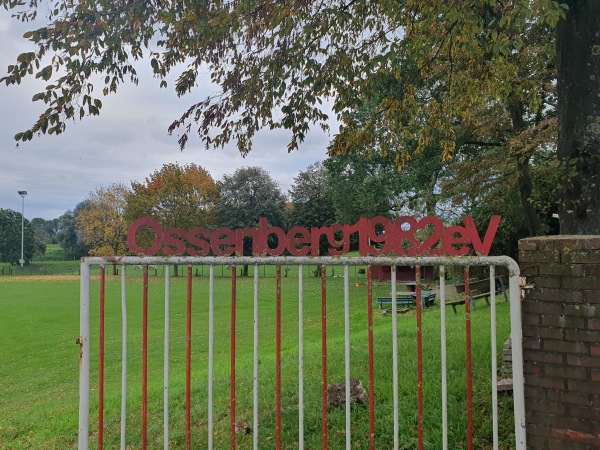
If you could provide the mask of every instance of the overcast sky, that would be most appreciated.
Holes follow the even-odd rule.
[[[299,150],[289,155],[286,148],[290,135],[284,131],[263,131],[255,138],[254,149],[248,157],[242,158],[235,148],[235,142],[223,150],[205,150],[198,138],[192,135],[184,151],[180,153],[176,135],[168,136],[167,129],[170,123],[177,118],[193,103],[204,98],[210,90],[208,84],[182,98],[177,98],[170,83],[169,89],[158,89],[158,80],[153,79],[145,64],[140,67],[140,82],[138,86],[122,85],[117,94],[102,98],[103,106],[100,116],[85,118],[81,121],[68,122],[66,132],[60,136],[41,136],[16,148],[15,133],[29,128],[46,107],[42,102],[30,102],[33,95],[43,89],[43,85],[31,79],[18,86],[0,85],[0,208],[21,211],[22,201],[17,191],[24,190],[28,192],[25,202],[25,217],[30,220],[36,217],[55,219],[87,198],[88,194],[99,187],[121,182],[128,184],[133,180],[140,181],[167,163],[196,163],[207,169],[215,181],[243,166],[261,166],[268,170],[286,195],[295,176],[311,164],[324,159],[331,136],[314,127]],[[6,12],[0,11],[0,73],[3,77],[9,64],[13,64],[18,54],[32,49],[21,37],[26,30],[22,25],[10,20]],[[101,91],[103,85],[97,85],[97,92]]]

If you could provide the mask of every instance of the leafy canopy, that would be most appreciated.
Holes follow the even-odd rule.
[[[331,226],[335,221],[335,210],[332,190],[328,184],[326,170],[323,164],[319,163],[313,163],[305,170],[300,172],[293,180],[293,184],[289,192],[290,202],[287,213],[288,217],[288,222],[289,226],[318,227]]]
[[[89,255],[90,246],[84,243],[81,232],[77,227],[77,217],[81,212],[91,208],[90,200],[85,200],[76,205],[75,209],[67,211],[57,219],[58,223],[56,234],[56,238],[68,259],[77,259]]]
[[[564,7],[553,0],[476,0],[459,2],[408,0],[403,2],[335,1],[311,2],[304,0],[266,1],[149,0],[132,2],[51,0],[42,6],[41,0],[2,0],[3,6],[23,22],[34,19],[44,13],[47,25],[24,34],[36,50],[21,54],[0,81],[15,85],[28,75],[47,81],[47,88],[32,97],[47,106],[31,128],[14,136],[19,141],[30,140],[36,132],[56,134],[64,131],[66,121],[100,113],[103,96],[115,92],[125,80],[138,83],[134,61],[145,57],[164,88],[168,74],[176,76],[175,91],[180,96],[192,91],[203,73],[209,72],[217,92],[191,106],[168,129],[181,132],[179,143],[183,149],[191,133],[196,132],[207,146],[221,147],[233,139],[243,155],[252,149],[252,137],[261,127],[291,129],[290,150],[296,149],[314,123],[328,130],[329,117],[322,101],[331,98],[333,110],[344,125],[332,151],[345,153],[350,146],[372,140],[371,130],[378,125],[400,137],[396,145],[400,161],[405,156],[403,137],[427,145],[435,136],[447,155],[454,151],[454,122],[470,122],[472,107],[515,95],[528,105],[539,102],[539,87],[534,80],[518,80],[520,59],[512,56],[528,46],[528,38],[536,28],[552,29],[564,14]],[[392,77],[401,88],[400,94],[380,97],[372,121],[358,130],[348,114],[379,88],[380,80]],[[541,54],[531,55],[528,63],[542,67],[554,57],[552,40],[547,40],[548,45]],[[439,96],[415,86],[429,80],[431,89],[442,83],[446,86]],[[94,89],[97,78],[102,89]]]
[[[161,169],[153,172],[143,183],[135,182],[131,184],[132,189],[127,196],[126,216],[129,224],[139,217],[151,217],[159,221],[165,228],[172,227],[180,227],[188,229],[195,226],[212,227],[218,223],[216,208],[219,201],[219,193],[215,182],[207,170],[197,164],[189,164],[182,166],[173,163],[164,165]]]
[[[221,226],[232,228],[252,228],[258,226],[260,217],[266,218],[271,226],[284,226],[286,199],[279,187],[268,172],[263,168],[254,166],[237,169],[233,174],[224,176],[217,184],[221,198],[218,208],[218,212]]]
[[[126,255],[128,251],[127,242],[127,224],[124,217],[127,196],[129,191],[126,185],[117,183],[107,187],[102,187],[90,193],[86,206],[78,211],[75,217],[77,230],[81,237],[81,241],[89,247],[89,254],[93,256],[103,256]]]
[[[34,229],[30,221],[24,219],[20,212],[7,209],[0,209],[0,261],[16,265],[18,264],[21,257],[21,240],[23,237],[23,257],[27,265],[35,253],[36,243]]]

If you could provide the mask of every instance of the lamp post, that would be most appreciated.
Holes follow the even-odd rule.
[[[18,193],[22,198],[22,226],[21,247],[21,257],[19,261],[19,262],[22,268],[23,267],[25,262],[24,257],[24,204],[25,196],[27,195],[27,191],[18,191]]]

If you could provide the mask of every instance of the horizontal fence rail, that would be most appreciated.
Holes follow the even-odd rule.
[[[474,383],[483,376],[489,384],[491,448],[499,448],[497,376],[497,344],[496,267],[502,267],[508,275],[513,388],[514,448],[526,449],[519,277],[519,266],[509,257],[145,257],[83,258],[81,265],[80,304],[80,392],[78,449],[87,449],[92,441],[99,449],[116,447],[106,443],[105,433],[119,434],[120,448],[222,448],[226,441],[232,449],[244,442],[244,448],[305,446],[309,435],[320,434],[320,444],[324,450],[343,434],[346,448],[424,448],[428,440],[427,421],[439,423],[441,448],[477,448],[476,427],[481,425],[475,415]],[[450,392],[450,383],[458,375],[449,371],[449,341],[448,326],[460,319],[446,315],[447,270],[451,267],[463,267],[464,330],[464,392]],[[473,334],[482,323],[474,321],[470,274],[473,267],[483,267],[489,280],[490,311],[488,369],[487,375],[474,370]],[[391,368],[378,366],[377,353],[382,351],[380,335],[374,336],[375,290],[390,298],[390,315],[377,329],[389,329],[388,342],[391,347]],[[439,277],[439,334],[434,338],[423,322],[425,314],[436,314],[437,308],[426,311],[430,297],[423,287],[422,267],[437,266]],[[414,266],[414,314],[406,318],[400,315],[399,299],[408,297],[398,289],[396,266]],[[416,373],[414,420],[400,413],[407,394],[401,388],[401,380]],[[222,305],[223,293],[216,294],[215,266],[231,267],[226,313]],[[365,375],[364,414],[353,406],[356,371]],[[458,443],[451,440],[449,420],[464,415],[466,435]],[[246,265],[252,266],[252,295],[242,294],[238,269]],[[248,347],[240,330],[251,323],[251,370],[239,362]],[[157,278],[149,276],[149,267],[164,266],[164,295],[156,295]],[[390,280],[381,285],[373,281],[372,266],[390,266]],[[342,409],[333,413],[331,389],[334,381],[341,381]],[[224,405],[222,376],[224,360],[215,354],[228,353],[228,399]],[[299,267],[296,287],[291,279],[283,287],[282,266]],[[306,280],[305,266],[319,267],[319,290],[314,289],[315,280]],[[439,390],[440,417],[431,418],[431,393]],[[155,366],[162,365],[162,402],[157,398]],[[260,266],[275,266],[274,283],[260,277]],[[297,384],[289,386],[290,354],[296,359]],[[114,302],[120,305],[119,323],[114,321],[107,312]],[[350,267],[365,266],[363,278],[351,280]],[[120,278],[110,278],[105,267],[113,265],[121,266]],[[426,378],[424,367],[439,363],[439,374]],[[366,434],[358,436],[356,416],[365,417]],[[170,272],[179,265],[187,268],[185,276],[174,279]],[[400,371],[400,361],[415,361],[410,374]],[[405,340],[415,341],[416,355],[405,354]],[[208,268],[208,277],[197,278],[194,267]],[[313,315],[307,315],[308,302],[320,302]],[[307,414],[309,405],[320,409],[319,419]],[[131,265],[142,269],[142,277],[131,278]],[[120,379],[120,401],[108,388],[117,384]],[[265,309],[274,310],[274,323],[263,318]],[[344,333],[331,333],[338,316]],[[140,322],[131,314],[134,306],[142,308]],[[107,284],[120,281],[120,291],[107,290]],[[174,293],[174,284],[185,284],[183,295]],[[391,409],[390,417],[380,418],[379,408]],[[223,441],[225,415],[228,420],[228,439]],[[441,342],[433,357],[429,342]],[[195,321],[196,315],[207,315],[207,323]],[[91,267],[99,267],[99,277],[91,276]],[[356,325],[355,310],[361,313],[360,327]],[[162,311],[162,325],[155,320],[158,310]],[[333,301],[342,306],[343,311],[332,310]],[[120,355],[113,353],[115,341],[120,345]],[[449,400],[459,398],[461,411]],[[375,392],[391,392],[388,400]],[[294,442],[289,442],[290,430],[295,430]],[[274,342],[265,342],[264,335],[273,336]],[[98,349],[92,362],[92,344]],[[98,420],[90,425],[91,412]],[[154,338],[162,332],[161,345]],[[298,315],[290,320],[288,310]],[[206,342],[197,338],[206,332]],[[180,322],[185,331],[173,327]],[[226,314],[227,322],[216,314]],[[118,402],[120,414],[113,412]],[[333,381],[331,373],[341,374]],[[201,286],[203,295],[194,293]],[[221,339],[229,335],[228,345]],[[332,292],[334,283],[341,289]],[[292,332],[296,343],[288,339]],[[139,426],[139,434],[130,430]]]

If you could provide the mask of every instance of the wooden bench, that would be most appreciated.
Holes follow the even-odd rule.
[[[412,306],[416,304],[416,293],[412,292],[401,292],[396,295],[396,306]],[[423,306],[428,307],[433,305],[435,301],[436,294],[431,291],[427,290],[421,290],[421,298]],[[377,298],[377,303],[380,310],[385,306],[392,306],[392,296],[388,297],[381,297]]]
[[[475,300],[483,298],[489,307],[490,289],[490,279],[484,279],[475,281],[469,283],[469,295],[471,303],[474,309],[477,309]],[[446,306],[452,306],[455,314],[457,314],[456,306],[459,305],[465,304],[465,284],[456,285],[457,294],[462,294],[463,297],[452,300],[446,302]],[[501,277],[496,277],[495,284],[495,294],[503,294],[506,302],[508,302],[508,297]]]

